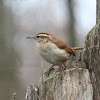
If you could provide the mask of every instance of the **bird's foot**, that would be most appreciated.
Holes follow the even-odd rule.
[[[61,65],[59,65],[59,71],[61,72],[67,69],[65,63]]]
[[[44,74],[44,75],[49,76],[51,71],[55,71],[54,70],[53,66],[54,68],[54,65],[50,67]]]
[[[60,69],[66,70],[66,66],[65,63],[60,66],[62,68]]]
[[[80,56],[77,62],[78,64],[81,60],[81,57]]]

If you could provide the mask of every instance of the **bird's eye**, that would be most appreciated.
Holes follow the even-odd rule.
[[[39,38],[39,36],[36,37]]]

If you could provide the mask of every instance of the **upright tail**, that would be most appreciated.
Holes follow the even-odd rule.
[[[85,48],[86,47],[72,47],[72,51],[73,49],[74,51],[77,50],[81,50]]]

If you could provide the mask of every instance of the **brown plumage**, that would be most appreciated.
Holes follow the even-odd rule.
[[[86,47],[73,47],[71,48],[75,51],[76,50],[81,50],[85,48]]]
[[[73,50],[74,49],[72,49],[66,44],[62,41],[55,37],[54,36],[52,40],[54,44],[55,43],[60,49],[65,49],[69,54],[70,52],[70,54],[75,56],[75,54]]]
[[[51,41],[55,44],[61,49],[64,49],[69,53],[74,56],[75,56],[75,54],[72,48],[70,48],[67,44],[55,37],[51,34],[47,33],[39,33],[37,34],[42,34],[51,35],[53,37]],[[45,36],[41,36],[42,38],[46,38],[51,39],[49,37]]]

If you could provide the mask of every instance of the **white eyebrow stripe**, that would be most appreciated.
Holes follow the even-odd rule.
[[[39,36],[48,36],[49,37],[51,35],[43,34],[39,34]]]
[[[50,38],[51,40],[52,38],[52,36],[51,35],[43,34],[39,34],[36,36],[46,36]]]

